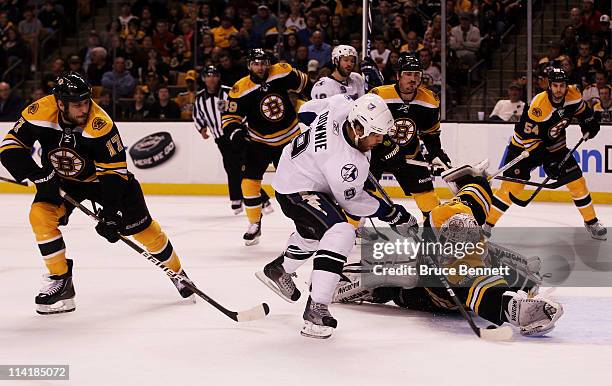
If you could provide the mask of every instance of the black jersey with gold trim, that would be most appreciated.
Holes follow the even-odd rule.
[[[249,75],[244,77],[234,84],[229,94],[227,110],[222,114],[222,125],[224,132],[229,133],[246,123],[251,141],[257,142],[272,146],[278,146],[286,144],[299,134],[299,129],[296,112],[290,99],[289,92],[302,93],[308,82],[307,75],[285,63],[280,63],[270,66],[267,79],[260,83],[253,82]]]
[[[566,147],[566,128],[571,122],[576,117],[581,125],[585,120],[593,117],[593,110],[583,100],[580,92],[574,85],[569,85],[566,95],[562,103],[555,105],[551,102],[548,92],[544,91],[536,95],[524,110],[520,120],[515,126],[512,144],[522,149],[533,151],[537,149],[540,151],[545,150],[552,152]]]
[[[55,97],[50,95],[36,101],[25,108],[19,119],[0,144],[0,156],[2,164],[16,180],[21,181],[40,171],[40,167],[34,162],[31,154],[34,143],[38,141],[41,147],[41,157],[42,167],[49,170],[53,167],[60,179],[87,183],[101,180],[107,177],[118,177],[118,180],[127,180],[129,175],[127,168],[125,149],[116,126],[108,115],[93,100],[89,113],[87,122],[83,127],[66,125],[60,122],[58,109]]]
[[[414,98],[410,101],[404,101],[400,96],[398,85],[385,85],[374,88],[369,92],[379,95],[387,104],[394,118],[394,125],[389,134],[391,141],[398,144],[403,155],[407,158],[412,159],[416,157],[420,151],[419,138],[423,141],[429,152],[435,154],[441,149],[440,138],[440,103],[436,96],[429,90],[423,87],[418,87]],[[373,152],[384,151],[383,147],[374,148]]]

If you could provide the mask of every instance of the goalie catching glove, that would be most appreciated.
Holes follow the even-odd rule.
[[[503,295],[504,303],[507,299],[507,308],[504,312],[504,316],[508,322],[520,328],[520,333],[525,336],[538,336],[546,334],[552,330],[555,326],[555,322],[563,315],[563,309],[560,304],[540,296],[529,297],[527,293],[519,290],[518,292],[506,291]]]

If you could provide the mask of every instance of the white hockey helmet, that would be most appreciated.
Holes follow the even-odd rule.
[[[373,94],[366,94],[355,100],[351,110],[348,115],[348,120],[355,131],[354,121],[358,122],[364,129],[363,135],[359,136],[355,132],[355,141],[357,145],[359,139],[364,138],[372,133],[377,134],[386,135],[393,126],[394,119],[387,105],[380,96]]]
[[[331,58],[332,56],[332,62],[334,65],[338,65],[340,58],[344,56],[355,56],[355,65],[357,65],[358,59],[358,54],[355,48],[349,45],[339,45],[333,48]]]

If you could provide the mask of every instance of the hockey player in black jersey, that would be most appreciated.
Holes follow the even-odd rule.
[[[71,72],[58,77],[53,93],[32,103],[23,110],[19,119],[0,144],[0,159],[3,165],[17,181],[29,180],[36,185],[36,194],[30,210],[29,219],[40,251],[48,271],[47,282],[35,299],[38,314],[48,314],[75,311],[75,293],[72,280],[73,261],[66,258],[66,247],[59,227],[67,225],[69,216],[74,208],[60,197],[60,188],[78,201],[90,200],[103,206],[98,215],[101,219],[95,229],[103,237],[113,243],[119,240],[119,235],[131,236],[140,243],[156,258],[172,270],[186,276],[170,241],[157,222],[150,217],[139,183],[127,169],[126,154],[118,129],[108,115],[91,98],[91,87],[81,75]],[[36,141],[40,142],[42,166],[38,166],[31,156],[31,149]],[[177,281],[172,281],[183,297],[190,297],[192,292]]]

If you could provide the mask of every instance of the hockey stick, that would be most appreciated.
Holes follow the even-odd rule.
[[[478,328],[470,314],[465,310],[464,306],[458,298],[444,275],[437,275],[437,277],[442,284],[453,301],[459,310],[464,319],[468,322],[473,332],[479,337],[486,340],[495,341],[505,341],[511,339],[513,333],[511,328],[507,326],[502,327],[490,326],[495,328]],[[381,194],[384,200],[388,205],[392,206],[394,205],[387,193],[382,188],[370,173],[369,178],[373,181],[371,181]],[[425,255],[429,265],[439,269],[439,264],[430,255]],[[420,237],[415,232],[411,232],[411,236],[420,241]]]
[[[191,281],[187,280],[167,267],[161,262],[148,252],[126,237],[119,235],[120,239],[131,248],[164,271],[170,278],[180,281],[185,286],[228,317],[237,322],[242,322],[260,319],[266,316],[270,312],[269,307],[265,302],[248,310],[237,312],[228,310],[197,288]],[[60,188],[60,195],[67,201],[74,206],[78,208],[96,222],[100,221],[99,217],[85,206],[75,200]]]
[[[543,184],[536,189],[528,199],[522,200],[510,193],[509,194],[510,199],[513,203],[518,205],[522,207],[526,207],[537,195],[544,187],[544,185],[552,178],[548,175],[545,180],[541,183]],[[581,139],[577,143],[573,148],[573,149],[569,151],[559,164],[558,168],[559,172],[572,155],[573,157],[573,152],[585,141],[589,138],[589,133],[585,133]]]
[[[379,237],[385,241],[389,241],[389,238],[384,234],[378,230],[374,223],[372,218],[370,216],[369,219],[374,230],[376,234]],[[375,240],[370,240],[373,241]]]
[[[503,176],[496,176],[495,179],[499,180],[512,182],[530,186],[538,187],[542,186],[543,188],[550,189],[556,189],[568,183],[568,181],[558,180],[554,182],[550,183],[536,182],[529,181],[516,178]]]
[[[494,178],[505,172],[507,170],[515,165],[522,160],[529,157],[530,153],[527,151],[523,151],[520,155],[511,160],[510,162],[503,166],[492,174],[487,176],[487,181],[491,181]]]
[[[12,179],[7,178],[3,177],[0,176],[0,181],[5,181],[3,182],[11,183],[23,186],[28,186],[27,182],[19,182]]]

